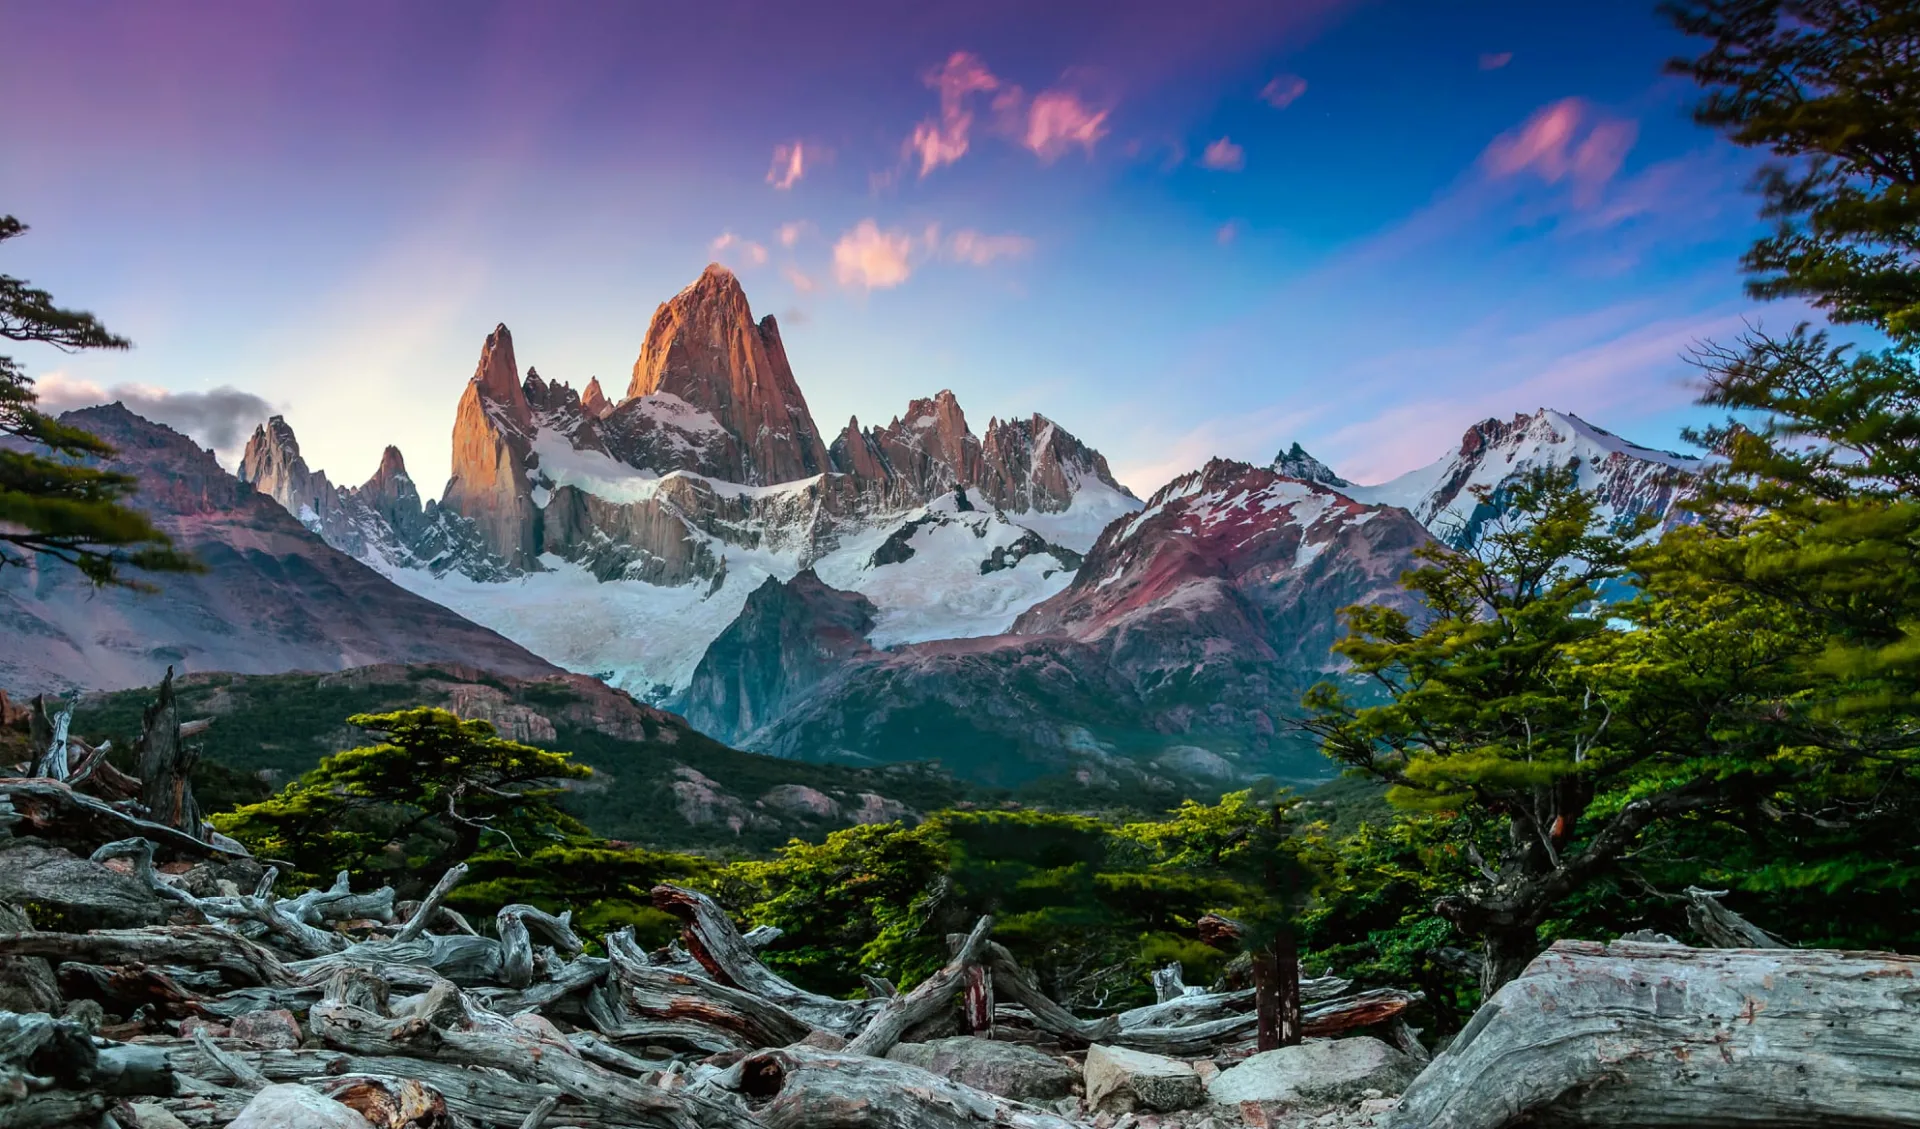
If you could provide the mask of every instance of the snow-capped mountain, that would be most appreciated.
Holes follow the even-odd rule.
[[[596,379],[580,394],[529,369],[522,378],[506,326],[490,334],[455,414],[452,476],[441,500],[423,502],[392,448],[375,477],[359,489],[338,488],[302,461],[291,428],[278,417],[256,431],[239,473],[336,546],[374,565],[403,587],[495,628],[557,663],[659,701],[684,692],[704,652],[769,578],[788,581],[806,569],[875,603],[875,645],[1000,633],[1024,610],[1062,590],[1104,525],[1142,504],[1114,480],[1103,457],[1044,417],[992,422],[976,437],[951,391],[911,402],[904,415],[871,430],[851,421],[829,447],[815,427],[772,316],[756,321],[736,277],[716,264],[655,312],[623,400],[609,403]]]
[[[1501,491],[1530,472],[1550,468],[1575,468],[1579,485],[1600,495],[1602,516],[1624,520],[1646,513],[1655,514],[1664,524],[1680,521],[1683,515],[1674,508],[1704,465],[1701,459],[1639,446],[1570,414],[1543,409],[1531,414],[1518,414],[1509,421],[1489,419],[1469,427],[1457,449],[1433,463],[1376,486],[1334,483],[1358,500],[1406,508],[1441,540],[1459,548],[1472,544],[1485,524],[1501,514]],[[1490,501],[1482,502],[1475,492],[1478,487],[1493,492]],[[1291,454],[1311,460],[1296,444]]]

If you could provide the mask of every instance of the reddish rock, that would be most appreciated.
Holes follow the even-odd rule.
[[[597,377],[591,378],[581,394],[581,405],[584,412],[589,416],[596,419],[603,417],[612,410],[614,405],[607,399]]]
[[[922,499],[932,498],[958,486],[973,486],[982,481],[984,466],[980,441],[969,431],[964,414],[951,390],[942,390],[932,398],[911,400],[906,414],[872,433],[873,442],[896,475]]]
[[[1131,494],[1113,478],[1105,457],[1038,413],[1025,420],[991,420],[982,444],[982,493],[990,502],[1009,512],[1059,512],[1068,509],[1081,482],[1093,479],[1118,492]]]
[[[702,473],[736,482],[764,485],[810,477],[831,469],[828,456],[791,369],[775,320],[770,315],[756,324],[743,291],[731,271],[711,263],[699,279],[656,310],[633,370],[628,400],[667,394],[709,415],[738,442],[737,465],[702,468]]]
[[[261,1049],[295,1049],[301,1045],[303,1034],[294,1016],[287,1009],[270,1009],[246,1013],[234,1018],[232,1025],[232,1036]]]
[[[531,410],[517,372],[510,331],[502,323],[487,337],[476,371],[459,401],[452,437],[452,475],[442,504],[473,522],[485,544],[512,569],[534,567],[536,510],[531,499],[532,484],[527,476],[533,430]]]
[[[232,1036],[232,1030],[230,1026],[194,1016],[190,1016],[179,1021],[179,1033],[182,1038],[191,1038],[195,1031],[204,1031],[211,1037],[219,1038]]]

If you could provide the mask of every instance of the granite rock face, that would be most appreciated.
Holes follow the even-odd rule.
[[[473,523],[483,544],[512,569],[532,568],[538,553],[535,524],[536,513],[528,474],[533,434],[532,413],[517,372],[511,334],[503,323],[487,336],[476,371],[458,403],[452,438],[452,469],[442,505]]]
[[[633,370],[627,396],[629,401],[668,396],[711,418],[723,431],[739,440],[738,446],[693,469],[712,478],[752,485],[767,485],[809,477],[829,470],[828,455],[792,371],[775,319],[770,315],[755,323],[743,289],[730,271],[712,263],[696,281],[656,310]]]

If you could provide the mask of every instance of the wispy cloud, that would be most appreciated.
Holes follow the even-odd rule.
[[[1083,147],[1090,157],[1097,142],[1109,133],[1105,123],[1110,111],[1091,107],[1073,91],[1056,89],[1036,94],[1029,107],[1022,144],[1049,163],[1076,145]]]
[[[801,141],[796,141],[776,145],[773,152],[772,163],[765,180],[777,190],[788,190],[804,176],[806,163],[805,148]]]
[[[968,151],[974,118],[970,103],[973,95],[997,90],[1001,84],[979,57],[969,52],[955,51],[942,66],[923,75],[925,83],[939,94],[938,116],[926,119],[916,125],[905,146],[908,155],[919,157],[922,178],[941,166],[955,162]]]
[[[1494,178],[1509,178],[1529,174],[1551,185],[1568,181],[1574,188],[1576,202],[1584,206],[1599,202],[1601,190],[1619,171],[1638,134],[1636,122],[1604,114],[1580,98],[1567,98],[1541,108],[1515,129],[1493,140],[1481,157],[1482,167]]]
[[[818,281],[793,266],[782,267],[782,274],[794,288],[798,292],[804,294],[814,292],[818,287]]]
[[[711,242],[710,251],[718,258],[729,263],[756,266],[764,265],[768,259],[767,248],[760,243],[742,238],[727,230]]]
[[[1238,237],[1241,225],[1238,220],[1234,220],[1223,224],[1216,230],[1215,237],[1217,243],[1222,246],[1227,246],[1233,243]]]
[[[776,232],[777,240],[781,246],[790,249],[796,246],[800,239],[814,228],[810,221],[801,220],[781,224]]]
[[[275,413],[273,407],[261,397],[226,385],[204,392],[178,392],[145,384],[125,383],[104,387],[90,380],[76,379],[57,371],[38,376],[35,386],[41,411],[52,414],[104,403],[120,402],[137,414],[180,431],[229,460],[237,455],[252,427]]]
[[[833,249],[834,276],[842,286],[867,290],[890,288],[904,283],[912,273],[913,236],[896,229],[882,230],[873,219],[863,219],[837,241]]]
[[[1293,74],[1282,74],[1271,79],[1260,91],[1259,97],[1275,109],[1285,109],[1305,93],[1308,88],[1308,82],[1300,76]]]
[[[1025,256],[1031,252],[1034,243],[1028,237],[1012,234],[988,235],[969,229],[954,231],[949,237],[946,244],[948,254],[956,260],[978,266],[984,266],[1000,258]]]
[[[1205,146],[1200,163],[1204,168],[1219,171],[1236,171],[1244,168],[1245,152],[1243,147],[1233,142],[1227,137],[1222,137]]]
[[[1502,68],[1509,64],[1513,58],[1513,54],[1509,52],[1502,52],[1498,53],[1486,53],[1479,56],[1478,63],[1479,69],[1483,71],[1490,71]]]

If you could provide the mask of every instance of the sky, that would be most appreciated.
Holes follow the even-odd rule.
[[[32,228],[0,250],[0,272],[29,279],[135,341],[128,353],[17,352],[56,407],[119,398],[213,446],[229,465],[262,415],[285,414],[309,462],[344,484],[364,481],[392,442],[428,493],[446,478],[454,406],[495,323],[512,328],[519,362],[549,379],[623,392],[653,310],[715,259],[735,269],[757,314],[776,314],[800,385],[822,430],[886,422],[917,397],[952,388],[977,433],[991,416],[1046,415],[1107,455],[1118,477],[1142,495],[1215,455],[1264,462],[1295,440],[1352,480],[1375,482],[1440,458],[1475,420],[1556,407],[1651,446],[1678,447],[1680,427],[1700,419],[1685,353],[1695,343],[1798,317],[1743,297],[1737,257],[1757,232],[1750,157],[1689,120],[1693,88],[1660,68],[1690,46],[1640,0],[1082,0],[585,3],[0,0],[0,207]]]

